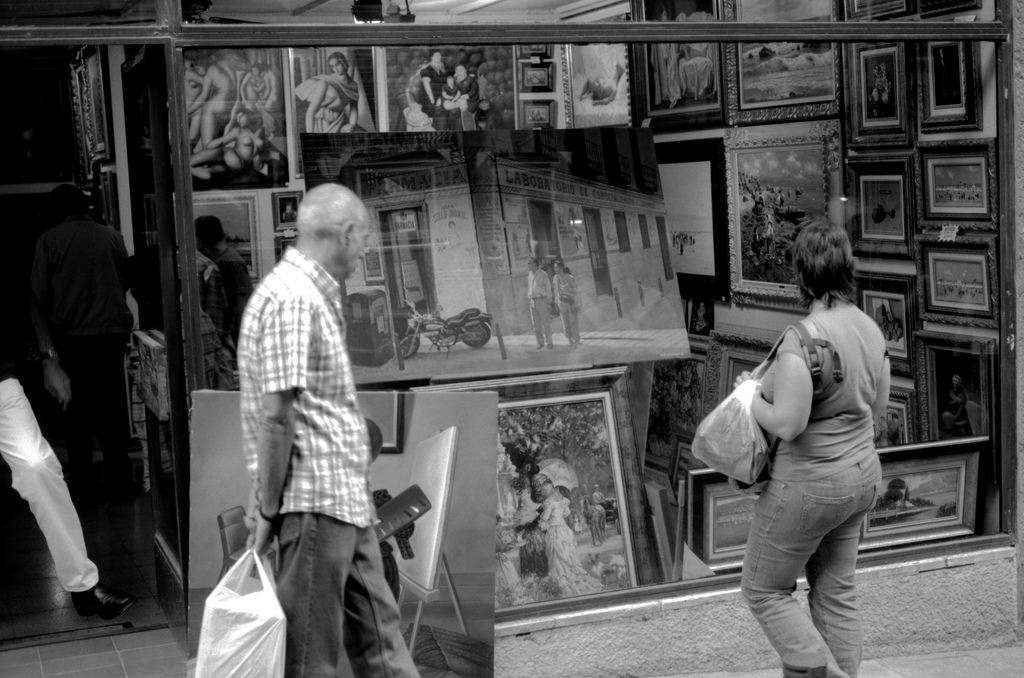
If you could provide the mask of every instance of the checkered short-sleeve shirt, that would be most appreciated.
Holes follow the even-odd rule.
[[[350,361],[346,349],[340,285],[322,267],[290,247],[280,262],[253,293],[243,315],[238,354],[244,451],[250,475],[258,479],[257,438],[262,411],[262,394],[292,390],[297,393],[295,404],[295,435],[280,512],[316,512],[365,528],[376,520],[368,480],[370,457],[366,425],[357,405]]]

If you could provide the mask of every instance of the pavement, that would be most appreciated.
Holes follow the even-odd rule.
[[[1024,643],[1018,643],[1011,646],[973,650],[964,650],[927,654],[867,659],[861,662],[858,678],[1021,678],[1024,674]],[[748,671],[674,674],[657,678],[779,678],[782,674],[781,667]]]

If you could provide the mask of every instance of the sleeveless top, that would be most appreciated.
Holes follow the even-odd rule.
[[[831,341],[841,358],[844,378],[839,388],[829,396],[814,402],[810,421],[805,430],[790,442],[781,441],[772,468],[772,476],[781,480],[802,481],[822,478],[844,470],[875,454],[872,407],[884,370],[889,370],[883,334],[874,321],[853,304],[838,302],[832,307],[817,310],[807,317],[816,324],[821,335]],[[779,356],[790,353],[805,361],[797,333],[789,329],[778,351]],[[774,398],[775,363],[769,369],[763,381],[762,392],[770,403]],[[826,356],[822,368],[824,373],[832,371],[831,356]]]

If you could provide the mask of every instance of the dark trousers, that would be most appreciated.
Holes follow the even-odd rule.
[[[334,678],[344,648],[355,675],[361,678],[420,678],[401,633],[401,619],[397,604],[384,576],[379,544],[372,528],[361,528],[317,513],[287,513],[280,526],[280,571],[277,577],[278,598],[287,619],[285,678]]]
[[[126,333],[67,337],[56,342],[60,363],[71,382],[71,403],[65,414],[65,435],[69,461],[70,488],[74,497],[93,500],[97,494],[92,470],[93,434],[98,439],[103,455],[103,467],[106,492],[113,497],[130,494],[133,482],[130,463],[127,454],[129,412],[125,381],[124,359],[126,354],[128,337]]]

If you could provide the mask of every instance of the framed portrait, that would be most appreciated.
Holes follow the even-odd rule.
[[[501,123],[490,123],[492,129],[515,129],[516,104],[515,65],[512,45],[480,45],[464,46],[442,45],[438,46],[403,46],[389,47],[384,50],[387,102],[382,108],[387,112],[386,125],[381,125],[381,131],[458,131],[478,129],[476,119],[482,111],[480,103],[486,100],[488,116],[499,119]],[[452,95],[460,95],[454,105],[443,96],[446,87]]]
[[[914,429],[917,421],[916,412],[916,404],[913,391],[891,388],[889,397],[885,412],[876,418],[874,424],[875,437],[874,442],[877,449],[914,443],[917,439]]]
[[[908,15],[916,13],[916,0],[844,0],[846,21],[877,20]]]
[[[854,252],[859,255],[878,256],[911,259],[913,251],[916,197],[914,189],[913,155],[909,152],[894,155],[861,155],[847,159],[848,194],[854,198],[846,202]]]
[[[860,548],[864,550],[973,534],[975,529],[980,448],[977,444],[954,444],[929,449],[926,453],[918,450],[901,452],[897,450],[882,453],[882,483],[876,502],[865,518]]]
[[[890,365],[892,373],[910,376],[913,363],[913,348],[912,335],[917,325],[917,294],[914,277],[896,274],[865,272],[856,274],[858,289],[858,302],[861,309],[877,323],[883,334],[890,359]]]
[[[536,129],[551,128],[555,127],[555,101],[539,101],[525,100],[520,102],[520,117],[521,123],[520,127],[524,129]]]
[[[727,129],[725,135],[730,264],[731,297],[735,303],[786,306],[796,306],[799,298],[792,268],[791,246],[799,230],[807,223],[835,217],[830,214],[829,199],[841,189],[839,126],[833,120],[744,128]]]
[[[982,0],[918,0],[920,14],[922,18],[927,18],[956,12],[973,10],[982,8]]]
[[[315,48],[293,48],[288,50],[291,73],[291,91],[288,99],[296,135],[315,132],[334,133],[378,131],[374,60],[374,50],[369,47],[319,47]],[[301,177],[304,171],[300,145],[296,143],[294,154],[295,177]]]
[[[982,111],[978,49],[977,43],[957,41],[934,41],[920,44],[917,63],[919,70],[918,104],[919,124],[922,133],[981,129]]]
[[[969,336],[922,330],[915,334],[915,355],[918,365],[916,369],[919,425],[918,430],[923,441],[930,441],[991,435],[995,384],[994,366],[997,350],[996,340]]]
[[[519,85],[521,93],[546,93],[554,91],[553,82],[553,75],[554,67],[552,63],[535,64],[527,62],[521,62],[519,70]]]
[[[576,128],[615,126],[628,126],[631,120],[630,89],[628,75],[629,66],[626,44],[599,44],[569,45],[565,51],[567,63],[563,65],[565,90],[567,127]]]
[[[731,487],[726,476],[712,469],[701,469],[687,472],[687,541],[696,556],[714,571],[737,568],[742,565],[746,544],[754,514],[754,505],[759,497],[740,493]]]
[[[639,457],[632,431],[626,380],[626,367],[440,385],[412,389],[416,391],[498,391],[499,472],[513,473],[517,507],[515,515],[496,523],[498,549],[516,572],[497,587],[496,617],[514,610],[548,611],[561,609],[566,600],[605,595],[655,581],[659,568],[656,546],[647,526]],[[575,535],[569,526],[571,510],[586,517],[587,528]],[[549,552],[557,562],[547,561]]]
[[[691,298],[687,300],[687,330],[692,342],[693,337],[709,337],[711,332],[714,328],[714,316],[715,312],[713,299]]]
[[[634,58],[645,65],[646,76],[644,96],[645,115],[650,118],[652,127],[659,129],[677,129],[723,122],[722,48],[719,43],[664,43],[637,45]],[[643,19],[647,21],[678,22],[697,22],[720,21],[722,17],[722,0],[695,0],[689,3],[682,0],[643,0]]]
[[[259,257],[259,212],[257,208],[257,198],[255,193],[218,193],[195,195],[193,203],[193,218],[210,215],[217,217],[220,221],[224,230],[226,243],[239,254],[246,263],[251,278],[255,281],[261,276]]]
[[[732,391],[735,378],[745,371],[751,371],[767,357],[773,345],[769,340],[712,330],[707,353],[707,365],[705,374],[704,407],[708,413],[722,401]]]
[[[553,58],[555,44],[531,44],[529,45],[518,45],[515,47],[516,61],[522,61],[527,60],[535,63],[539,63],[545,60],[549,60]]]
[[[907,94],[908,84],[905,48],[904,43],[850,43],[845,46],[845,79],[848,102],[846,108],[847,142],[853,147],[910,146],[913,130]]]
[[[722,139],[701,139],[697,140],[656,143],[658,167],[665,202],[667,235],[671,249],[672,266],[683,294],[711,298],[723,301],[729,299],[729,278],[727,202],[725,196],[725,160],[724,145]],[[685,185],[686,191],[673,189]]]
[[[290,191],[286,192],[277,192],[272,194],[274,230],[292,229],[296,227],[298,206],[303,196],[303,191]]]
[[[965,140],[918,143],[918,161],[916,167],[919,190],[919,214],[922,220],[932,222],[955,221],[965,229],[993,230],[997,229],[997,190],[994,140]]]
[[[279,48],[191,48],[184,50],[186,105],[191,153],[190,166],[194,191],[241,189],[287,185],[289,178],[289,160],[290,148],[285,111],[283,50]]]
[[[841,60],[839,51],[834,43],[808,43],[796,41],[769,41],[732,44],[725,46],[727,120],[730,125],[757,124],[790,120],[803,120],[837,116],[840,110]],[[833,21],[836,17],[836,0],[810,0],[798,3],[768,2],[761,0],[725,0],[726,19],[745,22],[802,21]]]
[[[979,327],[998,328],[998,298],[999,294],[996,238],[995,234],[959,235],[954,242],[943,241],[935,234],[925,234],[918,237],[916,262],[917,270],[917,294],[922,301],[921,316],[923,320]]]

